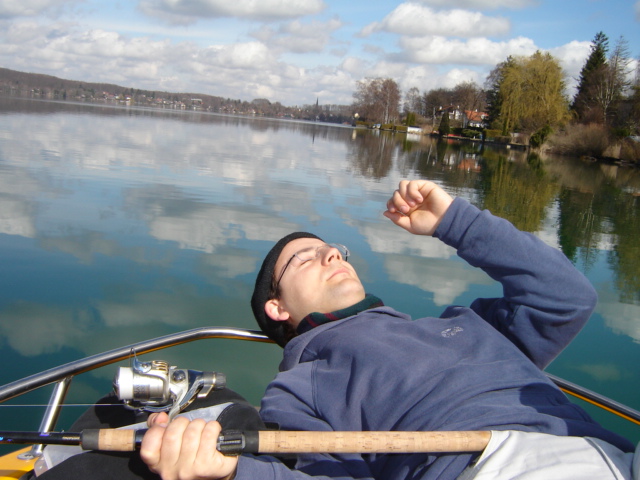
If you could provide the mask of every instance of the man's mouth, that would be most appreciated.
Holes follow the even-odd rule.
[[[333,272],[331,274],[328,278],[329,279],[331,279],[338,275],[343,274],[349,274],[349,270],[346,268],[342,267],[337,269]]]

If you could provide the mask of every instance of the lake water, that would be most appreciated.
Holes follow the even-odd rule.
[[[598,289],[600,302],[587,327],[547,370],[640,410],[640,176],[638,171],[562,158],[544,160],[521,151],[377,132],[323,124],[217,115],[191,111],[165,111],[0,98],[0,350],[3,361],[0,385],[76,359],[157,336],[203,326],[228,326],[256,329],[248,302],[260,261],[276,239],[294,230],[311,230],[327,240],[346,244],[367,290],[415,318],[438,314],[449,304],[469,304],[474,298],[500,295],[501,289],[483,273],[466,265],[436,239],[411,236],[382,217],[386,201],[402,178],[429,178],[450,192],[504,217],[564,251]],[[282,350],[274,345],[211,339],[154,354],[182,368],[225,372],[229,386],[256,403],[277,369]],[[87,404],[109,390],[116,366],[76,377],[67,401]],[[0,406],[0,430],[32,430],[38,428],[41,407]],[[638,442],[640,428],[591,408],[590,412],[605,424]],[[21,405],[47,401],[50,386],[8,402]],[[61,429],[83,410],[79,407],[67,407],[60,422]]]

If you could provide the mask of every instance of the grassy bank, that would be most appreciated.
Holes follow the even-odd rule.
[[[620,139],[614,137],[605,126],[594,124],[587,125],[579,124],[568,125],[564,130],[551,135],[543,146],[544,150],[550,153],[590,158],[597,160],[604,159],[618,161],[624,164],[640,166],[640,142],[629,137]]]

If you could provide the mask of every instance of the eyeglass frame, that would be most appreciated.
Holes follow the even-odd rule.
[[[309,261],[316,259],[320,254],[321,249],[326,247],[335,248],[339,251],[344,261],[348,261],[350,254],[349,248],[342,244],[334,243],[325,243],[316,247],[315,248],[315,256],[306,260],[302,259],[298,256],[299,253],[305,250],[313,249],[315,247],[308,247],[300,250],[294,253],[289,259],[283,268],[277,280],[273,285],[272,291],[275,295],[278,291],[279,285],[283,276],[289,265],[290,265],[294,258],[298,258],[302,262],[301,265]]]

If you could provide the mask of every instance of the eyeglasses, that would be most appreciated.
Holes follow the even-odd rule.
[[[340,244],[333,243],[329,244],[325,244],[315,247],[309,247],[294,253],[284,266],[277,280],[274,285],[274,291],[277,292],[279,284],[283,276],[289,265],[293,265],[294,267],[298,267],[305,263],[315,259],[329,248],[334,248],[338,250],[343,260],[347,261],[350,253],[347,247]]]

